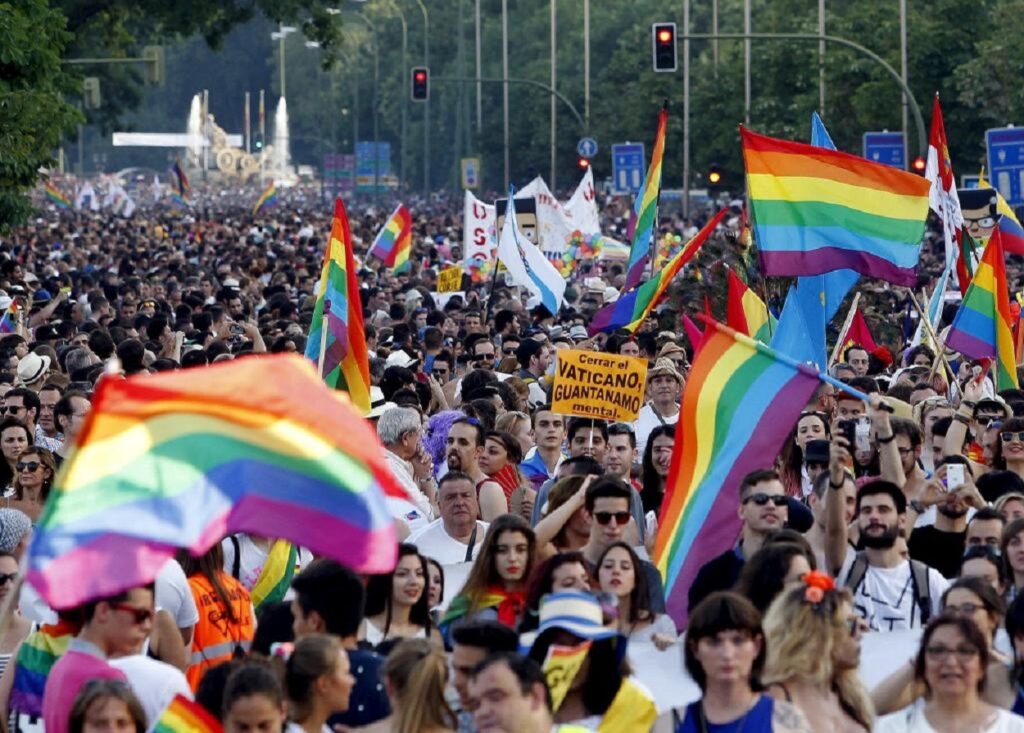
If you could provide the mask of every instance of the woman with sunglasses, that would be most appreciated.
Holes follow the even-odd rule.
[[[800,585],[783,591],[770,606],[764,620],[767,655],[763,681],[773,698],[794,704],[800,710],[813,731],[871,731],[875,714],[870,699],[859,678],[860,636],[866,625],[854,609],[850,592],[837,586],[828,575],[815,571],[805,575]]]
[[[22,511],[35,523],[41,514],[49,493],[57,469],[52,453],[45,449],[32,446],[22,451],[15,466],[16,474],[13,485],[13,493],[8,502],[9,507]]]
[[[875,729],[876,733],[913,733],[939,730],[963,733],[1024,733],[1024,719],[983,701],[981,693],[985,687],[990,658],[989,642],[975,623],[966,616],[944,613],[931,621],[924,632],[914,667],[914,678],[925,690],[924,701],[880,718]]]
[[[618,541],[608,546],[599,557],[596,566],[600,590],[613,596],[618,602],[618,630],[631,641],[651,641],[659,650],[665,650],[675,643],[677,636],[674,622],[667,615],[654,613],[650,609],[648,588],[644,574],[640,569],[640,562],[636,553],[628,543]]]
[[[790,436],[783,449],[781,457],[782,466],[780,474],[787,493],[792,496],[805,497],[811,493],[812,482],[805,465],[804,456],[807,444],[814,440],[830,440],[830,432],[828,417],[825,413],[816,411],[803,411],[800,416]]]
[[[33,445],[34,437],[23,422],[15,416],[8,414],[0,422],[0,452],[4,458],[0,463],[0,483],[8,493],[17,474],[16,465],[21,454],[25,449]]]

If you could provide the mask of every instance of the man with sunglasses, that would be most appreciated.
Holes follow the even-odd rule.
[[[632,516],[631,509],[632,489],[616,477],[606,475],[595,480],[586,488],[585,507],[592,519],[588,541],[581,549],[593,577],[597,577],[597,563],[606,548],[618,541],[626,541],[625,530]],[[650,612],[657,614],[665,612],[664,592],[660,573],[654,565],[645,560],[641,560],[641,569],[647,582]]]
[[[472,360],[474,368],[485,369],[490,371],[494,371],[497,356],[494,343],[484,337],[476,340],[472,346]]]
[[[688,601],[691,612],[704,598],[716,591],[732,589],[738,579],[747,559],[761,549],[768,535],[784,527],[788,518],[788,498],[778,472],[770,469],[753,471],[743,478],[740,485],[738,514],[742,524],[740,540],[736,547],[726,551],[700,568],[689,591]]]
[[[43,719],[47,733],[68,733],[70,713],[79,692],[86,683],[95,679],[114,679],[127,682],[126,676],[107,661],[111,656],[131,654],[141,646],[152,630],[154,617],[154,597],[153,584],[131,589],[111,597],[88,602],[80,608],[84,624],[78,635],[70,641],[67,650],[56,662],[49,673],[43,697]]]

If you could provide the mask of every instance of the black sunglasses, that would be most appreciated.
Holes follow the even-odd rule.
[[[20,462],[16,463],[16,470],[19,472],[27,471],[31,472],[35,472],[42,464],[39,462],[33,461],[28,462]]]
[[[786,506],[788,502],[788,497],[783,494],[770,495],[762,492],[758,492],[743,499],[743,504],[751,502],[758,506],[764,506],[771,502],[774,506],[779,507]]]
[[[617,525],[621,526],[627,524],[631,515],[629,511],[624,511],[620,512],[595,512],[593,515],[594,519],[601,525],[608,525],[614,517]]]

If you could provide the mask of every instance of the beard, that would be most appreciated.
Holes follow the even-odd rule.
[[[958,502],[951,505],[947,504],[938,505],[937,509],[938,513],[950,519],[959,519],[963,517],[967,514],[967,507],[961,503]]]
[[[865,530],[861,529],[861,542],[865,548],[878,549],[887,549],[893,547],[899,535],[899,529],[897,525],[885,527],[885,531],[880,534],[870,534]]]
[[[447,457],[447,465],[450,470],[462,470],[462,464],[461,457],[456,453],[450,453]]]

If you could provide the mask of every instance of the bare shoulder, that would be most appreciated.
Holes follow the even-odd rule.
[[[776,699],[773,706],[772,724],[774,733],[812,733],[810,727],[801,711],[796,706],[783,700]]]

